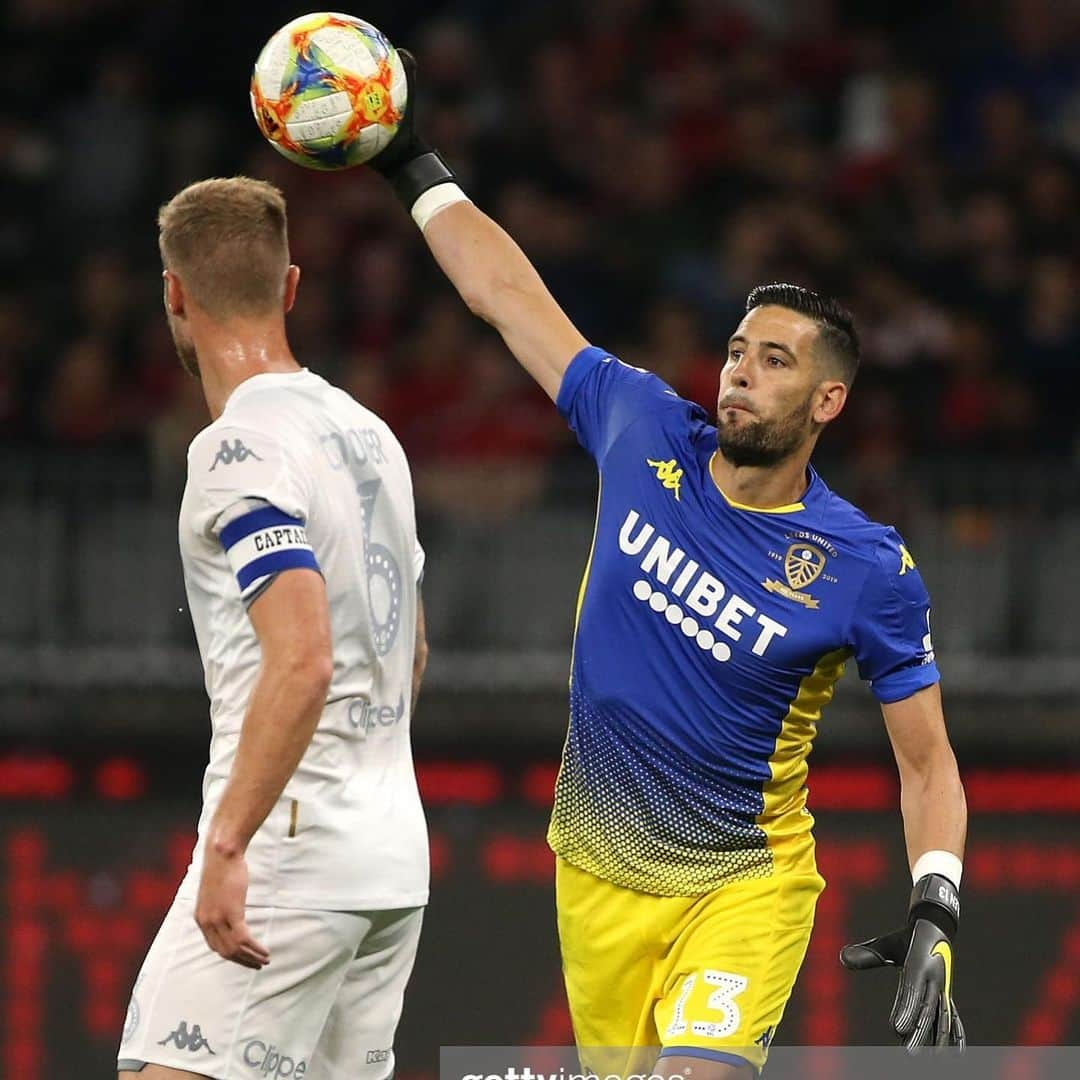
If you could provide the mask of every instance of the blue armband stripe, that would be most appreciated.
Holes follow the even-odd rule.
[[[270,553],[254,560],[241,569],[236,576],[242,593],[256,580],[267,575],[294,568],[308,568],[321,571],[313,551],[302,548],[294,548]]]
[[[300,519],[289,515],[273,506],[265,506],[238,517],[223,528],[220,534],[220,541],[226,552],[236,543],[252,533],[273,526],[303,526],[304,522]]]

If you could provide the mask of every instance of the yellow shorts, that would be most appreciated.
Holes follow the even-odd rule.
[[[737,882],[700,897],[659,897],[620,887],[579,869],[559,858],[556,869],[557,911],[564,977],[574,1031],[583,1066],[601,1075],[649,1074],[658,1056],[687,1056],[762,1067],[807,950],[817,898],[825,884],[817,871]]]

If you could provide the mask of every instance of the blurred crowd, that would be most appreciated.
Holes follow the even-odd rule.
[[[1080,6],[1070,0],[891,5],[820,0],[519,0],[466,0],[452,4],[370,3],[357,10],[419,56],[424,127],[476,200],[516,237],[587,337],[634,363],[656,370],[681,392],[712,409],[725,343],[754,284],[787,280],[836,294],[857,314],[865,357],[850,410],[821,443],[824,454],[886,470],[912,456],[1078,458],[1080,426],[1070,385],[1080,352]],[[264,39],[304,4],[212,5],[201,0],[11,0],[2,41],[0,137],[0,428],[5,442],[45,447],[127,446],[144,455],[165,490],[182,480],[186,442],[207,421],[198,386],[180,372],[161,310],[155,207],[191,179],[242,172],[274,180],[288,195],[293,252],[304,273],[289,332],[299,361],[340,382],[394,425],[412,458],[423,502],[463,517],[498,514],[541,498],[554,463],[578,461],[551,406],[441,280],[407,216],[365,170],[327,176],[295,168],[261,143],[246,102],[249,67]]]

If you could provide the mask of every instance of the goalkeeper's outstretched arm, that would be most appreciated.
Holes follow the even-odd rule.
[[[496,328],[512,353],[553,400],[556,396],[569,361],[588,343],[553,298],[537,272],[515,241],[493,220],[467,200],[446,206],[427,222],[422,233],[435,258],[470,310]]]

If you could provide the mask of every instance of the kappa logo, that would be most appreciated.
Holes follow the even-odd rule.
[[[767,1051],[772,1041],[775,1029],[772,1025],[764,1030],[760,1036],[754,1040],[755,1044],[761,1046],[763,1051]]]
[[[916,568],[916,563],[906,547],[907,546],[901,544],[899,548],[900,557],[901,561],[898,576],[904,576],[908,571]]]
[[[186,1021],[181,1021],[176,1030],[172,1032],[157,1044],[164,1046],[172,1043],[178,1050],[185,1050],[195,1053],[204,1050],[216,1057],[216,1053],[202,1034],[200,1025],[195,1024],[189,1029]]]
[[[231,447],[228,440],[222,440],[220,448],[209,471],[214,471],[219,464],[226,466],[233,464],[234,462],[241,463],[252,457],[260,461],[264,460],[256,452],[246,447],[242,440],[238,438],[233,440]]]
[[[664,488],[673,492],[676,500],[680,500],[680,491],[681,481],[684,474],[683,469],[679,467],[676,459],[671,459],[664,461],[657,461],[650,459],[646,459],[647,466],[655,470],[657,479],[661,482]]]

